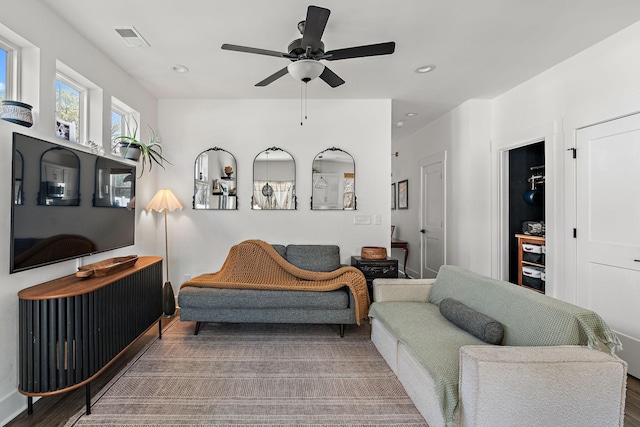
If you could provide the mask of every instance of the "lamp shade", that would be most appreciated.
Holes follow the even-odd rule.
[[[160,189],[155,195],[149,203],[146,208],[147,211],[152,211],[154,210],[160,212],[166,210],[171,212],[177,209],[182,211],[183,207],[172,192],[168,189]]]
[[[299,60],[288,65],[287,69],[289,73],[297,80],[305,82],[312,80],[320,76],[324,70],[325,66],[317,60],[303,59],[304,60]]]

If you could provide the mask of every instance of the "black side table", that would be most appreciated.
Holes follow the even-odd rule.
[[[364,275],[367,281],[370,299],[373,300],[373,295],[372,283],[375,278],[398,278],[398,259],[388,258],[379,260],[367,259],[363,259],[359,256],[351,256],[351,265],[359,269]]]

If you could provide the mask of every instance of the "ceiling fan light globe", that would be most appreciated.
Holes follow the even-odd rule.
[[[299,81],[307,82],[314,79],[319,77],[324,70],[325,66],[321,63],[319,61],[307,59],[303,59],[291,63],[287,68],[290,75],[295,79]]]

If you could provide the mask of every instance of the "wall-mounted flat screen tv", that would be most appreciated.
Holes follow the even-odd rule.
[[[53,143],[18,133],[14,133],[11,190],[11,211],[10,272],[12,273],[127,246],[134,244],[135,230],[135,189],[136,167],[127,163],[74,148]]]

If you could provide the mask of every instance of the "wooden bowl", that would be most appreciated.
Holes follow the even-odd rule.
[[[377,260],[386,259],[387,255],[386,248],[384,247],[370,246],[366,246],[361,248],[361,258],[368,260]]]
[[[104,277],[131,267],[135,264],[138,259],[138,255],[128,255],[130,256],[116,257],[79,267],[77,272],[75,273],[76,277],[85,278],[93,276],[98,277]]]

